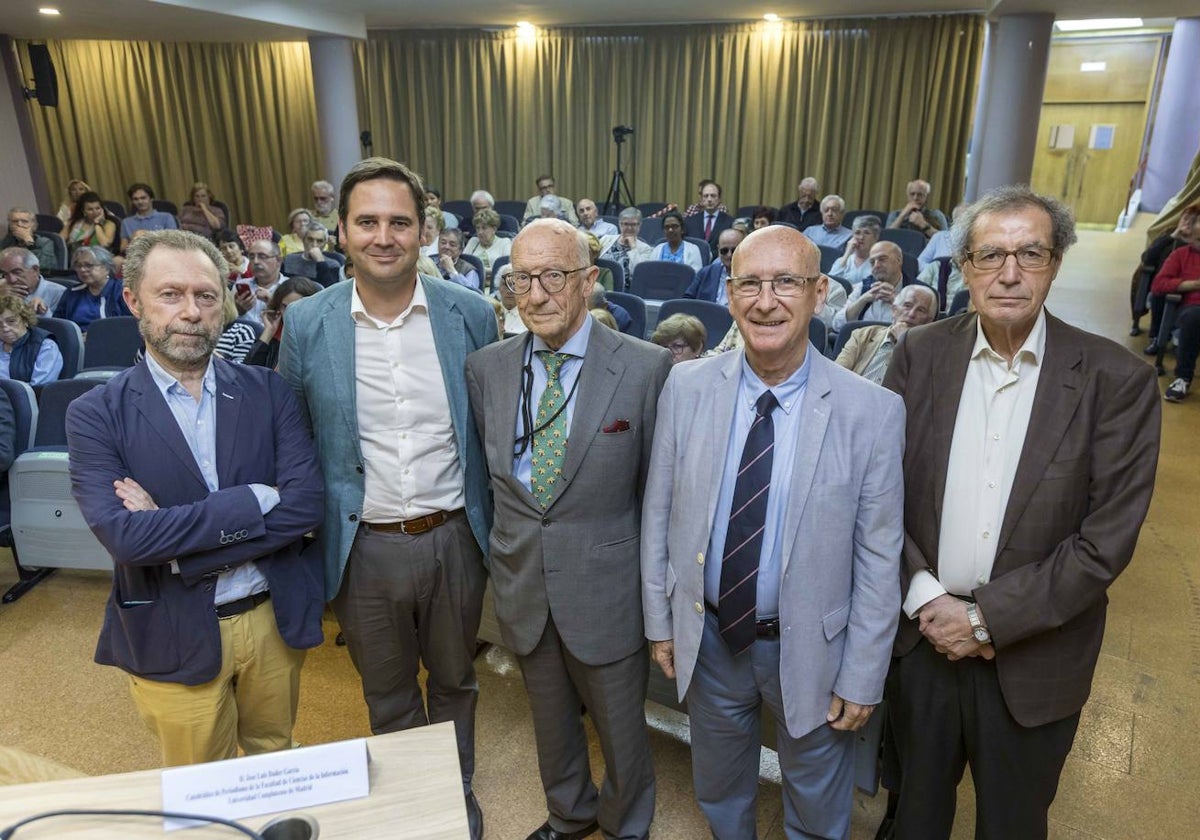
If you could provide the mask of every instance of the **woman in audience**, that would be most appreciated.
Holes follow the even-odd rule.
[[[881,230],[881,225],[877,217],[870,215],[856,217],[853,224],[852,235],[848,241],[843,255],[836,260],[828,273],[842,278],[853,284],[863,282],[871,273],[871,267],[868,258],[869,252],[879,239]]]
[[[468,242],[462,253],[478,257],[482,261],[485,273],[485,282],[490,282],[492,274],[492,265],[498,258],[509,256],[511,251],[511,239],[495,235],[500,223],[499,213],[491,209],[485,209],[475,213],[472,220],[476,234]]]
[[[227,361],[236,364],[243,363],[247,354],[255,342],[259,331],[258,326],[246,320],[239,320],[239,315],[233,294],[230,292],[225,294],[223,302],[223,317],[224,329],[215,349],[216,354]]]
[[[217,231],[226,227],[227,223],[224,210],[213,205],[213,196],[207,184],[203,182],[195,182],[192,187],[189,201],[179,208],[177,219],[180,228],[197,234],[207,239],[211,238]]]
[[[697,358],[703,353],[707,337],[706,329],[699,319],[691,315],[678,313],[659,323],[651,338],[652,342],[668,349],[672,355],[673,364]]]
[[[652,259],[679,263],[689,265],[694,271],[698,271],[704,266],[700,250],[695,244],[684,241],[684,216],[677,211],[669,211],[663,215],[663,233],[665,241],[654,249]]]
[[[244,252],[244,246],[239,236],[227,227],[217,231],[212,239],[229,265],[230,269],[227,279],[231,284],[241,279],[246,281],[254,276],[248,258]]]
[[[262,313],[263,329],[257,341],[251,346],[244,359],[244,364],[275,368],[277,363],[280,344],[284,327],[286,309],[291,303],[322,291],[323,287],[316,282],[303,277],[293,277],[280,283],[272,294],[267,309]]]
[[[282,258],[291,253],[298,253],[304,251],[303,239],[304,233],[312,221],[312,213],[304,208],[295,208],[289,214],[288,219],[289,233],[282,237],[278,244]]]
[[[0,299],[0,378],[20,380],[36,386],[57,380],[63,367],[63,357],[55,341],[49,332],[37,326],[38,319],[32,307],[21,298],[14,295],[2,295]]]
[[[72,179],[67,186],[66,195],[57,212],[57,216],[61,219],[65,227],[71,221],[71,217],[80,198],[86,193],[91,192],[90,186],[85,182],[79,179]]]
[[[436,262],[440,252],[440,236],[445,227],[444,217],[438,208],[426,206],[425,211],[425,216],[422,229],[421,238],[422,245],[421,254],[429,257]]]
[[[55,308],[54,317],[73,320],[85,334],[91,322],[100,318],[132,315],[123,299],[123,282],[114,276],[115,267],[111,253],[102,247],[82,246],[75,251],[72,260],[72,267],[80,281],[79,285],[66,291]]]
[[[777,219],[778,213],[775,208],[767,206],[761,206],[753,213],[752,220],[752,227],[756,230],[774,223]]]
[[[65,237],[69,251],[73,254],[75,250],[83,246],[96,246],[110,250],[117,235],[117,226],[115,221],[109,218],[99,195],[89,191],[80,195],[68,220]]]

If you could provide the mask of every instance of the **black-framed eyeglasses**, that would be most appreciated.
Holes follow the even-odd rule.
[[[561,291],[565,287],[568,275],[585,270],[591,266],[585,266],[568,270],[562,269],[548,269],[538,273],[531,273],[512,271],[505,277],[505,284],[509,290],[518,295],[523,295],[529,292],[535,279],[540,282],[544,291],[549,294],[554,294]]]
[[[789,275],[781,275],[771,279],[763,279],[751,276],[731,277],[728,281],[733,295],[740,297],[755,297],[759,295],[763,286],[769,283],[775,296],[780,297],[791,297],[799,295],[809,286],[818,282],[821,276],[807,277],[800,277]]]
[[[988,271],[993,271],[1001,269],[1009,256],[1014,257],[1018,266],[1025,269],[1038,269],[1047,267],[1055,257],[1055,253],[1052,249],[1036,246],[1030,246],[1019,249],[1011,250],[988,248],[971,251],[966,254],[968,261],[977,269]]]
[[[719,254],[731,254],[735,251],[735,247],[722,247],[718,249]]]

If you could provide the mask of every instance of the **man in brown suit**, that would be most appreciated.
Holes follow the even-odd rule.
[[[1020,186],[990,192],[956,219],[953,241],[977,313],[910,330],[895,352],[884,384],[903,395],[907,409],[904,601],[887,693],[900,777],[895,840],[948,838],[952,829],[958,781],[969,762],[976,791],[978,840],[1034,840],[1047,837],[1047,816],[1091,683],[1103,635],[1108,587],[1131,558],[1153,489],[1160,433],[1160,402],[1153,370],[1113,342],[1070,327],[1042,307],[1068,246],[1075,241],[1073,218],[1066,206]]]

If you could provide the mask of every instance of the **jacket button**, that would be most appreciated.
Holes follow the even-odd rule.
[[[356,471],[359,475],[364,473],[364,469],[362,465],[361,464],[356,466]]]
[[[353,513],[348,516],[350,522],[356,522],[358,519],[358,515]]]
[[[551,523],[551,521],[547,518],[543,518],[541,521],[542,526],[545,527],[549,527]]]
[[[700,552],[697,556],[697,562],[700,566],[704,564],[704,554]]]
[[[693,605],[697,613],[702,614],[704,613],[704,607],[702,603],[697,602]]]

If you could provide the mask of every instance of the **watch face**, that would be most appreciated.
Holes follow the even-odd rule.
[[[990,633],[984,628],[978,627],[973,630],[973,634],[976,640],[981,643],[987,643],[990,639]]]

